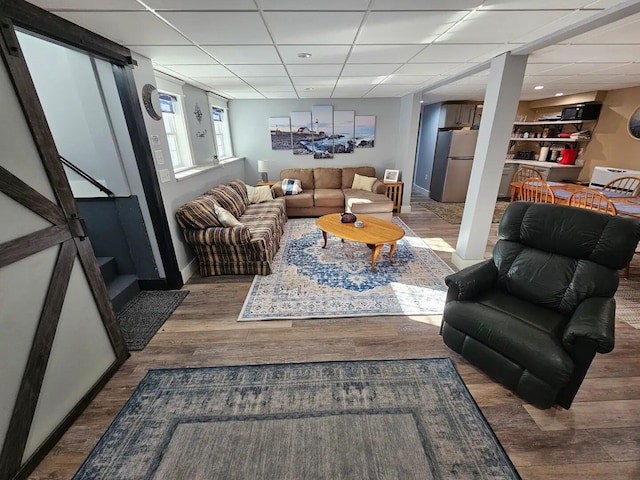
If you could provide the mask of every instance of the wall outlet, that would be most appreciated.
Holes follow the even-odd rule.
[[[425,174],[424,179],[426,182],[428,179],[428,174]]]
[[[162,150],[155,150],[154,153],[155,159],[157,164],[160,165],[164,165],[165,162],[164,159]]]
[[[171,181],[171,177],[170,173],[168,169],[163,169],[159,171],[160,179],[161,183],[166,183],[170,181]]]

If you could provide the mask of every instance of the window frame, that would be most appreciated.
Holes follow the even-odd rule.
[[[214,151],[219,161],[223,162],[234,158],[233,147],[229,119],[229,109],[226,100],[210,93],[208,94],[209,104],[209,113],[213,131],[213,135]],[[221,110],[223,115],[221,121],[214,120],[214,110]],[[224,150],[221,155],[218,144],[219,137],[221,138]]]

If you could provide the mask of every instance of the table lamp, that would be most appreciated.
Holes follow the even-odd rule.
[[[261,176],[262,183],[263,182],[268,182],[268,169],[269,171],[268,164],[269,162],[265,160],[259,160],[258,163],[258,170]]]

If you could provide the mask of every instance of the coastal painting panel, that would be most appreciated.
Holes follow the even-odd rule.
[[[355,135],[355,111],[334,111],[334,133],[333,137],[334,145],[333,154],[344,153],[353,153],[355,149],[355,143],[354,139]]]
[[[375,144],[375,137],[376,117],[372,115],[355,115],[355,140],[357,148],[373,148]]]
[[[313,153],[313,146],[312,117],[311,112],[290,112],[290,118],[291,124],[293,155],[308,155]]]
[[[329,159],[333,158],[334,141],[333,136],[334,129],[333,122],[333,106],[312,106],[312,129],[315,134],[313,148],[314,158],[319,159]]]
[[[290,117],[271,117],[269,120],[269,127],[271,140],[272,150],[292,150],[292,141],[290,121]]]

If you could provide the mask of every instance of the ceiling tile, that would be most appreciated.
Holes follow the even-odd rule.
[[[431,0],[427,1],[423,0],[374,0],[372,10],[471,10],[482,4],[484,0]]]
[[[446,62],[466,62],[471,61],[482,62],[490,59],[513,48],[513,46],[490,44],[454,44],[437,43],[428,46],[411,60],[411,63]]]
[[[600,12],[595,10],[591,10],[589,11],[576,11],[563,13],[561,16],[559,13],[555,19],[539,26],[539,27],[521,35],[514,35],[511,41],[523,43],[528,43],[556,32],[564,30],[568,24],[576,23],[585,20],[589,17]]]
[[[387,79],[384,83],[386,85],[421,85],[433,81],[437,78],[435,76],[421,75],[398,75],[394,74]]]
[[[430,43],[464,16],[468,12],[419,12],[414,11],[410,12],[372,12],[367,18],[357,41],[358,44],[374,44],[379,43],[380,39],[384,39],[385,43],[398,44],[402,43],[411,44],[423,44]]]
[[[271,44],[271,40],[258,12],[161,12],[161,16],[172,24],[193,41],[200,44],[214,45],[245,44]]]
[[[438,43],[503,43],[511,41],[559,18],[558,13],[549,11],[477,11],[466,18],[457,26],[441,38]]]
[[[203,49],[210,53],[222,63],[227,64],[280,64],[281,62],[276,50],[274,46],[259,46],[255,45],[251,46],[239,46],[241,45],[227,46],[201,45]]]
[[[364,88],[365,87],[371,88],[373,86],[378,84],[387,78],[387,76],[376,76],[360,77],[362,76],[354,77],[350,77],[342,76],[338,81],[337,86],[342,87],[352,86],[357,87],[359,86]]]
[[[618,63],[628,63],[637,61],[638,57],[638,45],[618,45],[614,48],[607,45],[554,45],[530,54],[529,60],[538,63],[572,63],[578,61],[582,62],[603,63],[611,62]]]
[[[292,83],[289,77],[266,77],[262,76],[256,77],[248,76],[243,78],[250,84],[257,87],[263,88],[267,88],[267,87],[279,90],[278,86],[279,87],[283,87],[292,88]]]
[[[359,12],[314,12],[265,12],[264,17],[275,42],[280,45],[289,44],[308,44],[312,45],[325,44],[352,44],[364,14]]]
[[[422,45],[355,45],[349,58],[349,63],[404,63],[424,48]]]
[[[287,67],[288,71],[291,76],[324,76],[339,75],[342,69],[343,64],[322,64],[320,65],[288,65]]]
[[[581,8],[594,3],[593,0],[562,0],[562,2],[558,2],[557,0],[535,0],[535,2],[518,0],[486,0],[481,7],[482,10],[559,10],[561,9],[568,10]]]
[[[144,46],[129,45],[128,47],[133,51],[149,58],[155,63],[160,64],[215,64],[218,63],[196,46],[162,46],[158,45]]]
[[[254,90],[225,90],[221,92],[225,97],[233,99],[237,98],[240,99],[264,99],[265,96],[258,92]]]
[[[546,74],[547,72],[551,72],[555,69],[566,65],[566,63],[531,63],[534,61],[534,57],[529,57],[529,61],[526,67],[525,76],[531,75],[535,75]]]
[[[289,45],[285,46],[279,45],[278,49],[285,64],[307,64],[312,63],[316,64],[325,63],[329,64],[344,63],[349,52],[350,45]],[[298,58],[297,53],[311,53],[313,57],[307,58]]]
[[[261,85],[257,85],[252,82],[249,82],[252,86],[261,92],[278,93],[295,93],[295,90],[289,81],[289,86],[277,86],[267,85],[263,86]]]
[[[110,0],[108,3],[103,0],[29,0],[29,2],[41,8],[51,11],[68,9],[79,10],[145,10],[145,7],[135,1],[129,0]]]
[[[183,75],[195,78],[202,77],[223,77],[234,76],[231,72],[221,65],[183,65],[167,64],[166,67],[174,71]]]
[[[292,80],[295,86],[297,87],[301,86],[306,87],[329,87],[333,88],[337,81],[337,77],[293,77]]]
[[[106,37],[118,43],[130,45],[177,45],[192,44],[188,40],[167,25],[150,12],[58,12],[56,14],[74,23]]]
[[[362,97],[367,93],[374,87],[373,85],[357,86],[342,86],[338,85],[334,90],[332,98],[345,98]]]
[[[454,63],[409,63],[411,64],[406,64],[399,68],[394,74],[397,75],[439,75],[449,71],[458,66],[460,64]]]
[[[640,14],[635,15],[591,31],[563,42],[563,43],[580,44],[613,44],[640,43],[640,33],[638,30],[640,27]]]
[[[371,91],[366,94],[366,97],[388,97],[403,96],[415,90],[415,87],[404,85],[392,85],[382,84],[374,87]]]
[[[165,10],[258,10],[253,0],[233,0],[233,2],[226,0],[143,0],[147,5],[154,9]]]
[[[262,91],[261,89],[260,93],[269,99],[297,99],[298,97],[297,93],[295,91],[287,92],[280,92]]]
[[[389,64],[346,64],[342,73],[344,76],[375,76],[388,75],[396,71],[402,64],[396,63]]]
[[[549,70],[542,75],[550,74],[551,75],[590,75],[601,72],[612,67],[612,66],[621,65],[617,63],[576,63],[572,64],[567,64],[557,65],[556,68]]]
[[[601,72],[602,73],[617,75],[635,75],[640,74],[640,63],[629,63],[625,64],[615,64],[615,66],[610,67]]]
[[[261,0],[260,3],[264,11],[271,10],[316,10],[321,9],[325,11],[340,10],[366,10],[370,0],[324,0],[320,3],[314,2],[295,0]]]
[[[242,76],[269,76],[273,77],[286,76],[286,71],[282,65],[227,65],[228,68],[237,75]]]
[[[241,79],[237,77],[201,77],[197,78],[198,82],[218,88],[229,87],[247,87],[247,83]]]
[[[312,90],[304,90],[298,89],[298,96],[301,98],[330,98],[334,88],[315,88]]]

